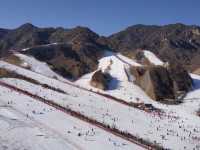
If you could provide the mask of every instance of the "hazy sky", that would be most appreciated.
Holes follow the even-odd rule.
[[[88,27],[100,34],[107,35],[116,32],[134,24],[158,24],[158,25],[181,22],[188,24],[195,24],[200,25],[200,0],[1,0],[0,11],[0,27],[5,28],[14,28],[24,23],[29,22],[34,24],[34,25],[43,27],[50,26],[61,26],[66,28],[70,28],[79,25]]]

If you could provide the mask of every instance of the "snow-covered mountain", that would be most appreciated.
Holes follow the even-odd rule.
[[[12,62],[5,59],[0,62],[0,125],[2,130],[0,130],[0,148],[5,149],[12,149],[16,148],[21,149],[57,149],[61,150],[68,149],[94,150],[99,149],[117,150],[148,149],[200,149],[200,118],[198,115],[200,107],[200,76],[191,74],[193,81],[193,88],[184,98],[181,104],[170,105],[158,102],[149,97],[142,88],[135,84],[136,77],[131,72],[131,67],[139,67],[144,66],[133,59],[128,58],[118,53],[106,51],[102,57],[98,61],[98,66],[94,72],[86,74],[74,82],[70,81],[53,71],[50,65],[45,62],[40,61],[29,55],[25,55],[20,53],[14,53],[13,56],[17,61]],[[102,90],[91,86],[90,82],[94,73],[99,70],[105,73],[109,73],[112,77],[108,90]],[[144,51],[145,58],[154,65],[163,66],[166,65],[150,51]]]

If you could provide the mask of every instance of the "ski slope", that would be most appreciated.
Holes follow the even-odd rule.
[[[194,113],[192,109],[190,114],[181,108],[188,107],[188,103],[183,106],[169,106],[157,103],[150,99],[146,99],[146,102],[151,103],[164,110],[167,116],[158,116],[144,112],[140,110],[123,105],[113,101],[109,99],[87,91],[82,90],[78,88],[57,80],[50,78],[44,76],[10,64],[0,61],[0,67],[9,69],[18,73],[36,80],[42,83],[50,85],[64,90],[67,94],[60,93],[22,80],[13,79],[9,79],[5,78],[0,80],[43,97],[50,99],[55,102],[59,104],[70,108],[81,113],[98,121],[115,127],[123,131],[128,132],[149,141],[153,142],[155,141],[166,148],[177,149],[188,149],[199,148],[200,140],[199,134],[200,130],[200,122],[199,118]],[[129,82],[125,76],[120,80],[126,80],[126,82]],[[113,71],[113,74],[117,71]],[[131,102],[131,99],[127,100]]]
[[[27,113],[23,113],[20,111],[15,109],[7,103],[11,102],[13,103],[17,102],[12,100],[13,98],[8,99],[8,96],[7,98],[1,99],[0,100],[0,128],[1,126],[0,135],[0,149],[11,149],[9,150],[18,149],[42,150],[46,150],[53,149],[51,150],[58,149],[63,150],[68,149],[75,150],[80,149],[78,146],[70,142],[63,138],[52,130],[50,130],[45,126],[39,123],[31,118],[27,118]],[[8,91],[5,89],[0,88],[1,93],[5,93]],[[9,91],[9,93],[13,93],[14,92]],[[21,97],[21,99],[23,98],[25,97]]]
[[[98,69],[101,69],[102,71],[107,72],[115,79],[111,81],[111,82],[109,90],[104,91],[93,87],[90,85],[90,81],[95,71],[91,73],[85,75],[75,82],[78,85],[91,89],[95,91],[99,91],[106,94],[118,97],[119,98],[127,100],[125,101],[134,102],[142,102],[151,100],[149,98],[144,92],[141,88],[134,84],[132,83],[135,81],[135,77],[131,74],[129,68],[132,66],[141,66],[141,65],[130,59],[120,54],[116,54],[111,52],[107,52],[103,58],[99,60],[99,65]]]
[[[91,125],[64,113],[54,108],[37,101],[29,97],[6,88],[0,87],[0,93],[5,93],[0,95],[0,128],[1,126],[0,135],[0,149],[8,149],[12,150],[16,149],[43,150],[96,150],[101,150],[106,148],[108,149],[119,150],[144,149],[127,141],[126,141],[92,125]]]

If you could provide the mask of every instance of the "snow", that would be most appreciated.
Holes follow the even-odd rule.
[[[112,55],[114,55],[122,62],[129,65],[130,66],[140,66],[142,65],[138,63],[132,59],[129,58],[122,55],[123,54],[117,53],[118,54],[112,53]]]
[[[37,60],[33,57],[27,56],[23,54],[18,53],[14,55],[17,56],[23,63],[21,64],[23,68],[24,67],[30,67],[30,71],[31,70],[35,72],[39,73],[52,78],[56,78],[62,81],[65,81],[65,79],[51,70],[48,65],[44,62],[40,62],[42,61]]]
[[[1,61],[0,63],[0,67],[6,68],[8,69],[32,78],[42,83],[64,90],[68,94],[64,94],[44,88],[38,85],[32,84],[28,82],[20,80],[14,79],[2,79],[3,81],[16,86],[22,89],[24,89],[32,93],[51,100],[63,106],[66,106],[85,115],[110,126],[114,126],[120,130],[128,132],[144,139],[149,140],[153,142],[155,141],[159,143],[166,148],[177,149],[191,149],[195,148],[198,149],[200,145],[199,138],[200,134],[200,119],[194,113],[192,109],[190,114],[182,108],[187,107],[189,108],[189,105],[185,103],[182,105],[173,106],[160,104],[146,97],[145,101],[149,103],[152,103],[156,106],[163,109],[167,116],[158,116],[155,114],[150,114],[137,109],[126,106],[113,101],[109,99],[90,92],[79,89],[70,85],[57,80],[46,77],[41,75],[21,68]],[[114,60],[112,65],[115,64],[115,59],[117,62],[115,67],[111,66],[113,75],[116,75],[122,83],[126,84],[129,82],[125,76],[125,72],[121,70],[122,77],[119,72],[112,70],[115,69],[119,69],[119,67],[123,67],[115,57],[111,55],[106,57],[107,62],[110,61],[110,56]],[[136,87],[133,83],[129,83],[135,86],[135,92],[132,92],[133,97],[138,92],[142,92],[142,90]],[[124,100],[131,101],[136,101],[127,96]],[[117,92],[126,93],[126,91],[121,92],[120,87]],[[145,97],[142,93],[140,93],[141,97]]]
[[[150,114],[137,109],[120,104],[109,99],[87,91],[82,90],[68,84],[64,83],[65,79],[60,81],[51,78],[56,74],[50,70],[49,66],[36,60],[30,61],[33,58],[17,55],[27,63],[32,66],[30,71],[2,61],[0,63],[0,68],[7,68],[7,69],[18,73],[38,81],[43,84],[46,84],[61,89],[67,93],[65,94],[61,93],[24,81],[17,79],[0,79],[3,81],[40,96],[53,101],[59,104],[70,108],[98,121],[115,127],[123,131],[125,131],[152,142],[156,141],[166,148],[177,149],[200,149],[200,117],[196,116],[196,112],[200,107],[200,76],[192,74],[191,75],[194,81],[194,89],[189,92],[185,98],[182,104],[176,105],[167,105],[156,102],[149,98],[138,86],[133,83],[134,77],[129,72],[129,68],[132,66],[140,66],[136,62],[120,54],[107,52],[103,58],[99,60],[99,68],[106,72],[109,72],[115,79],[109,91],[103,91],[90,86],[89,82],[94,72],[87,74],[77,81],[75,84],[120,98],[128,102],[142,102],[155,105],[154,106],[163,110],[166,116],[158,116],[155,114]],[[17,101],[17,96],[11,94],[4,94],[0,96],[0,100],[3,95],[5,101],[14,97],[15,105],[22,103]],[[54,123],[54,129],[57,130],[58,122],[65,119],[59,119],[59,117],[52,118],[57,119]],[[17,118],[3,110],[1,111],[9,117]],[[101,143],[98,137],[96,140],[95,146]],[[158,61],[153,58],[154,64],[159,65]],[[83,142],[83,146],[87,145],[88,149],[92,148]],[[19,99],[25,99],[21,94]],[[36,107],[34,110],[43,110]],[[129,144],[126,149],[131,149]],[[18,110],[23,110],[20,106]],[[26,111],[31,111],[28,107]],[[45,116],[42,120],[46,121]],[[50,78],[46,77],[48,73]],[[35,116],[44,116],[40,114]],[[58,124],[62,124],[67,125],[62,122]],[[42,68],[38,70],[36,67]],[[60,116],[62,114],[56,115],[56,116]],[[80,122],[76,124],[79,126]],[[116,149],[112,147],[109,149]],[[103,135],[106,137],[109,135]]]
[[[90,81],[95,71],[91,73],[85,75],[75,82],[76,84],[86,88],[101,92],[110,95],[115,96],[119,98],[126,99],[127,101],[131,101],[138,100],[135,102],[140,102],[149,101],[150,99],[144,92],[141,88],[134,84],[132,83],[135,81],[135,77],[130,73],[130,67],[135,66],[141,66],[141,65],[130,59],[120,54],[116,54],[111,52],[106,52],[104,57],[99,60],[99,65],[98,69],[100,69],[105,72],[109,72],[109,73],[114,79],[115,80],[111,81],[110,88],[109,90],[105,91],[98,89],[95,88],[90,85]]]
[[[1,126],[0,135],[0,149],[7,149],[11,150],[15,149],[44,150],[97,150],[107,149],[112,150],[120,150],[143,149],[136,145],[132,144],[102,130],[68,115],[65,114],[49,106],[35,100],[34,99],[5,88],[1,87],[0,90],[0,128]]]
[[[99,60],[99,69],[100,69],[105,72],[109,72],[113,77],[118,79],[119,80],[128,80],[127,73],[126,75],[125,69],[126,69],[131,66],[140,66],[139,64],[132,60],[127,58],[125,59],[124,59],[125,57],[120,54],[116,54],[112,52],[106,52],[104,57],[103,58]]]
[[[67,142],[62,138],[58,135],[51,131],[46,129],[46,128],[35,121],[30,119],[27,119],[25,115],[17,111],[11,107],[9,106],[5,107],[5,105],[1,99],[0,102],[0,128],[1,126],[0,135],[0,149],[5,149],[12,150],[16,149],[43,150],[51,150],[49,149],[55,150],[53,149],[63,150],[67,149],[71,150],[75,150],[79,149],[77,148],[73,145],[71,143]]]
[[[187,137],[188,135],[179,128],[178,124],[181,124],[182,121],[187,121],[186,125],[188,125],[188,129],[191,133],[194,126],[187,119],[183,120],[177,120],[179,121],[169,119],[163,120],[158,117],[150,115],[146,113],[143,113],[135,109],[130,108],[125,106],[121,106],[120,104],[106,100],[101,100],[97,97],[94,97],[95,99],[88,97],[88,100],[84,98],[83,93],[81,93],[75,97],[57,93],[43,88],[20,80],[4,79],[6,82],[14,85],[45,98],[49,99],[51,98],[54,102],[58,103],[63,106],[66,106],[81,113],[105,123],[131,133],[134,133],[139,136],[151,140],[155,140],[161,142],[162,135],[165,135],[166,130],[170,130],[173,134],[165,137],[171,142],[169,143],[175,146],[174,139],[177,143],[183,136]],[[187,141],[180,143],[184,145],[189,146],[189,142],[188,144]],[[166,140],[166,144],[162,143],[166,148],[169,144]],[[175,134],[179,134],[182,136],[176,138]],[[192,133],[196,136],[199,134]],[[167,126],[169,128],[164,128]],[[190,149],[192,146],[190,144]],[[158,128],[158,132],[157,129],[155,129]]]
[[[164,64],[163,61],[160,60],[154,53],[147,50],[142,51],[144,52],[144,55],[152,64],[157,65],[163,65]]]
[[[45,46],[58,45],[60,43],[48,43],[50,44],[39,45],[41,46]],[[32,48],[31,47],[27,48],[21,49],[21,51],[26,51]]]
[[[20,51],[26,51],[30,49],[31,48],[25,48]]]
[[[195,75],[191,74],[192,79],[193,77],[194,83],[194,89],[190,92],[187,95],[184,99],[182,104],[178,105],[169,105],[169,106],[156,102],[151,99],[136,85],[127,81],[127,78],[124,77],[125,75],[122,68],[118,67],[123,65],[124,61],[122,61],[120,66],[119,63],[114,67],[110,68],[113,70],[109,72],[113,72],[112,76],[116,77],[119,82],[118,86],[114,89],[105,91],[92,87],[89,83],[93,74],[93,73],[88,74],[84,76],[75,83],[79,85],[80,85],[89,89],[90,89],[103,93],[117,97],[129,102],[142,102],[150,104],[152,104],[156,107],[162,109],[167,114],[172,114],[175,116],[179,117],[179,118],[184,120],[190,118],[191,122],[195,121],[194,122],[194,126],[197,125],[198,120],[199,122],[199,117],[196,116],[196,112],[200,109],[200,76]],[[156,65],[163,65],[163,62],[152,53],[147,51],[145,51],[146,55],[151,62]],[[102,58],[100,61],[99,66],[105,65],[104,66],[105,69],[107,65],[106,63],[100,63],[107,59],[113,59],[111,58]],[[121,75],[115,75],[115,73],[119,74],[123,74],[122,75],[123,78],[117,78]],[[126,59],[124,56],[122,59]],[[184,124],[186,124],[185,121]]]

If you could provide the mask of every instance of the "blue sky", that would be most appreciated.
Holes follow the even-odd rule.
[[[160,25],[180,22],[187,24],[193,24],[200,25],[200,0],[1,0],[0,11],[0,27],[5,28],[14,28],[24,23],[29,22],[41,27],[52,26],[56,27],[61,26],[67,28],[78,26],[76,25],[86,26],[90,28],[96,32],[102,35],[108,35],[121,30],[131,25],[136,24],[155,24]]]

